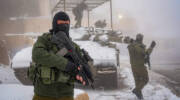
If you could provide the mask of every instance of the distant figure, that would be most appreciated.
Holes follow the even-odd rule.
[[[129,36],[125,36],[127,37],[124,37],[124,41],[123,42],[127,44],[131,43],[130,40],[131,42],[131,38]]]
[[[73,11],[72,11],[75,17],[76,22],[75,27],[76,28],[82,27],[81,26],[83,15],[83,11],[87,9],[89,7],[85,4],[85,0],[84,0],[74,8]]]
[[[95,27],[98,28],[105,28],[107,25],[106,20],[100,21],[102,20],[99,20],[95,22]]]
[[[145,60],[146,55],[150,55],[153,50],[153,48],[154,48],[156,44],[155,41],[153,41],[148,49],[146,49],[146,47],[143,43],[143,35],[141,34],[137,34],[136,39],[136,40],[130,42],[128,46],[129,53],[130,57],[130,61],[133,74],[135,82],[136,87],[135,88],[132,92],[138,97],[138,99],[142,100],[143,99],[142,90],[146,84],[147,84],[149,80],[148,73],[147,69],[145,65],[146,61]]]

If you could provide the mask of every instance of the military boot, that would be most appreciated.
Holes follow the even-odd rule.
[[[142,93],[142,92],[135,89],[131,92],[133,92],[139,100],[144,100]]]

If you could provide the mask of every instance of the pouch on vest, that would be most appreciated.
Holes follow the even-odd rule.
[[[64,72],[60,72],[59,74],[58,72],[57,82],[65,83],[69,82],[70,78],[70,74],[69,76],[68,74]]]
[[[48,67],[41,67],[39,68],[40,72],[40,77],[43,83],[46,84],[51,84],[55,82],[55,71]]]
[[[59,82],[62,83],[67,83],[70,79],[70,75],[69,75],[66,73],[61,71],[57,71],[57,69],[54,69],[46,67],[41,67],[40,70],[40,77],[43,83],[46,84],[59,83]]]

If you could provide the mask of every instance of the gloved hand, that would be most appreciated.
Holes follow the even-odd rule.
[[[66,73],[67,72],[73,72],[77,69],[76,68],[75,64],[70,61],[69,60],[65,68]]]
[[[66,72],[71,72],[75,74],[75,79],[80,83],[84,85],[87,85],[87,82],[86,81],[87,81],[86,78],[83,76],[83,74],[82,74],[82,68],[79,66],[78,68],[75,64],[69,61],[68,62],[65,69]],[[86,81],[85,81],[86,80]]]
[[[156,42],[154,41],[153,40],[150,46],[152,48],[154,48],[156,46]]]
[[[84,85],[88,85],[87,82],[88,84],[87,80],[88,81],[86,77],[83,75],[82,69],[79,65],[78,69],[78,73],[76,74],[76,78],[77,82],[78,82]]]

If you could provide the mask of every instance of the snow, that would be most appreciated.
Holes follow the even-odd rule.
[[[34,94],[33,89],[34,89],[33,86],[25,86],[20,83],[16,78],[14,74],[14,73],[13,69],[9,68],[9,66],[5,66],[1,65],[0,68],[0,100],[32,100],[32,98]],[[82,90],[76,89],[74,89],[74,98],[75,98],[79,95],[83,93],[86,93]]]
[[[99,37],[100,40],[104,42],[108,41],[108,35],[103,35]]]
[[[16,78],[14,74],[14,73],[13,69],[9,68],[9,66],[2,66],[1,64],[0,69],[0,84],[2,82],[4,84],[9,84],[16,83],[20,83]],[[2,100],[1,98],[0,100]],[[1,88],[0,87],[0,89],[1,89]]]
[[[75,98],[79,95],[85,93],[85,91],[78,89],[74,89],[74,98]]]
[[[32,100],[33,94],[33,87],[31,86],[25,86],[17,84],[2,84],[4,85],[0,85],[0,90],[1,88],[0,93],[0,100]]]
[[[92,36],[88,39],[92,41],[93,41],[96,36],[97,35],[90,35]]]
[[[129,54],[127,46],[129,45],[125,44],[117,43],[119,44],[116,44],[117,47],[120,51],[120,62],[123,63],[129,64],[130,59],[129,58]]]
[[[33,89],[34,89],[33,86],[25,86],[18,84],[4,84],[0,85],[0,100],[32,100],[34,94]],[[79,95],[85,93],[83,90],[75,89],[74,92],[74,98],[75,98]]]
[[[101,90],[101,91],[96,90],[94,91],[88,91],[88,94],[90,98],[90,100],[137,100],[137,99],[133,93],[131,92],[135,85],[134,86],[134,81],[131,70],[129,67],[121,67],[121,74],[125,76],[122,77],[125,79],[124,82],[128,87],[128,88],[118,90],[106,91]],[[157,83],[155,83],[149,82],[145,88],[143,90],[144,99],[147,100],[180,100],[180,98],[173,94],[169,89],[164,86]]]
[[[83,94],[81,93],[87,92],[90,98],[90,100],[136,100],[136,99],[135,95],[131,92],[134,87],[135,87],[134,80],[130,66],[129,62],[129,58],[128,54],[127,45],[123,44],[115,43],[116,45],[120,50],[120,66],[121,66],[119,70],[121,77],[124,79],[123,82],[127,87],[123,89],[111,90],[107,91],[101,90],[86,90],[86,91],[75,89],[74,91],[75,93],[74,98],[76,98],[78,94]],[[0,66],[0,80],[3,84],[0,85],[0,100],[32,100],[33,94],[33,87],[31,86],[25,86],[21,85],[14,75],[13,70],[7,67]],[[180,100],[180,98],[173,94],[169,89],[158,82],[157,80],[164,80],[163,77],[159,77],[159,75],[149,71],[150,81],[145,87],[143,90],[143,92],[145,100]],[[95,42],[91,41],[75,41],[76,43],[80,45],[81,48],[83,48],[89,52],[90,56],[94,59],[94,63],[97,64],[107,64],[111,63],[112,64],[116,64],[115,50],[111,48],[105,47],[103,47],[99,44]],[[13,68],[22,67],[28,66],[30,61],[31,61],[31,57],[32,47],[28,47],[18,52],[15,56],[12,61],[13,63]],[[80,39],[83,35],[88,33],[82,28],[77,29],[71,30],[72,33],[70,34],[73,39],[73,40]]]
[[[79,47],[86,49],[84,50],[88,51],[89,55],[94,59],[94,65],[103,64],[116,65],[116,53],[115,49],[110,48],[106,47],[103,47],[99,44],[95,42],[89,41],[74,41],[79,45],[81,46]]]
[[[33,94],[33,87],[31,86],[25,86],[18,84],[1,84],[0,87],[0,100],[32,100]],[[86,91],[88,94],[90,98],[90,100],[136,100],[136,97],[132,94],[130,88],[129,90],[125,89],[123,90],[106,91],[88,90]],[[144,89],[143,91],[145,100],[180,100],[180,98],[177,97],[173,94],[172,94],[170,90],[163,86],[159,84],[148,84]],[[132,75],[130,69],[131,68],[123,67],[123,72],[120,74],[124,74],[126,78],[127,77],[125,82],[126,84],[131,83],[130,85],[131,87],[134,82],[131,80],[133,80]],[[85,91],[77,89],[74,90],[75,93],[74,98],[75,98],[80,94],[85,93]]]
[[[88,32],[84,29],[86,28],[79,28],[77,29],[71,29],[70,32],[70,37],[74,40],[82,38],[83,36],[88,34]]]
[[[31,61],[32,61],[32,57],[31,59],[32,55],[32,47],[28,47],[28,48],[23,49],[16,54],[13,58],[12,63],[12,67],[15,68],[28,67],[29,66]]]
[[[134,87],[135,87],[135,83],[134,80],[130,66],[128,52],[127,48],[127,44],[122,44],[116,43],[117,48],[121,49],[120,50],[120,66],[121,66],[119,70],[120,72],[121,77],[124,79],[123,82],[127,87],[128,88],[118,90],[106,91],[103,90],[99,91],[98,90],[92,91],[88,91],[88,95],[90,96],[90,100],[137,100],[137,99],[133,93],[131,92]],[[162,76],[158,74],[151,71],[149,71],[150,81],[145,87],[143,90],[144,99],[147,100],[180,100],[180,98],[175,95],[166,87],[162,85],[165,82],[165,77]],[[161,81],[162,81],[164,82],[160,82]],[[159,83],[163,83],[161,84]]]

